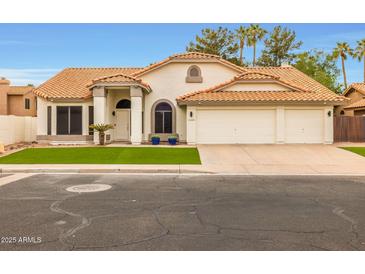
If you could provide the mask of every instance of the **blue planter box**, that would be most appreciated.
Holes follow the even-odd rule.
[[[175,138],[168,138],[168,141],[170,145],[176,145],[177,141],[177,139]]]
[[[160,141],[160,138],[151,138],[151,141],[153,145],[159,145]]]

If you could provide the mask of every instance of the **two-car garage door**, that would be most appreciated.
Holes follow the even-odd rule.
[[[276,109],[201,109],[197,110],[196,121],[196,142],[202,144],[266,144],[275,143],[277,138],[276,115]],[[319,109],[308,110],[298,109],[288,109],[285,110],[283,135],[284,134],[284,143],[323,143],[323,111]]]

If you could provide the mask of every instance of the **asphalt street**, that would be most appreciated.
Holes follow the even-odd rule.
[[[0,250],[260,250],[365,250],[365,177],[297,176],[219,176],[140,175],[102,174],[98,175],[44,174],[31,176],[0,186]],[[99,184],[108,184],[111,188],[96,192],[81,192],[84,186],[76,187],[76,193],[65,190],[71,186],[92,184],[91,190]]]

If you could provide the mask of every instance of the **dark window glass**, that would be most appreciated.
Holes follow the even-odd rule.
[[[155,133],[172,133],[172,106],[165,102],[162,102],[157,105],[155,109]]]
[[[142,110],[142,135],[144,132],[144,113]]]
[[[74,135],[81,135],[82,133],[82,107],[80,106],[71,106],[70,109],[70,130],[69,134]]]
[[[158,111],[172,111],[172,109],[170,105],[168,103],[162,102],[163,103],[159,103],[156,107],[155,110]]]
[[[163,133],[163,112],[155,112],[155,133]]]
[[[61,106],[57,106],[57,135],[65,135],[69,134],[69,107]]]
[[[165,112],[163,113],[164,115],[164,133],[172,133],[172,112]]]
[[[57,135],[81,135],[82,133],[82,107],[80,106],[57,106]]]
[[[131,104],[130,100],[126,99],[122,99],[124,100],[121,100],[117,103],[116,108],[119,109],[129,109],[131,108]]]
[[[49,106],[47,108],[47,135],[51,135],[52,133],[52,127],[51,129],[52,121],[52,108],[53,107]]]
[[[30,109],[30,99],[26,98],[25,101],[25,109]]]
[[[94,124],[94,106],[89,106],[88,111],[89,122],[88,124],[89,126],[93,124]],[[89,135],[93,135],[93,130],[91,129],[89,129]]]

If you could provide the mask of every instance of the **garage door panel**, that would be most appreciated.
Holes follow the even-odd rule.
[[[323,141],[324,128],[323,125],[323,110],[310,110],[285,110],[285,143],[322,143]]]
[[[200,143],[210,144],[249,143],[275,143],[275,110],[199,110],[197,114],[197,142]]]

